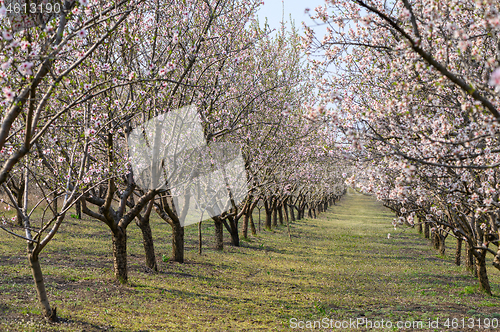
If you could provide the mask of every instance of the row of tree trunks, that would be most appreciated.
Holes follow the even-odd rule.
[[[254,201],[249,204],[244,213],[243,218],[243,225],[242,230],[243,238],[246,239],[248,238],[248,227],[250,226],[252,234],[256,236],[256,231],[255,226],[253,222],[253,212],[259,201],[259,199],[255,199]]]
[[[473,248],[466,240],[465,245],[465,266],[467,270],[473,273],[474,277],[478,278],[480,289],[486,293],[491,295],[491,289],[487,273],[486,264],[486,250],[478,249]],[[445,252],[445,240],[448,233],[444,232],[437,228],[436,230],[432,229],[430,236],[432,246],[443,256]],[[455,264],[460,267],[461,264],[463,239],[459,238],[457,240],[455,254]],[[424,234],[426,238],[429,238],[429,234],[430,226],[428,222],[424,222]],[[477,247],[481,247],[483,243],[478,243]]]

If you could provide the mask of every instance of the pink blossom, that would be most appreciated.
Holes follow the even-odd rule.
[[[22,41],[21,44],[21,49],[23,50],[27,50],[29,48],[30,44],[28,41]]]
[[[4,31],[3,30],[2,35],[5,40],[11,40],[13,39],[13,35],[9,32],[8,31]]]
[[[7,100],[10,101],[14,100],[14,95],[13,91],[9,88],[8,87],[4,87],[3,90],[4,95]]]
[[[498,89],[500,88],[500,66],[499,68],[495,69],[491,75],[490,77],[489,84],[493,86]]]
[[[171,62],[170,62],[161,70],[160,71],[159,75],[164,75],[169,72],[174,70],[176,65]]]
[[[12,62],[8,61],[4,63],[0,66],[2,70],[6,70],[10,68],[11,67],[11,63]]]
[[[79,38],[83,38],[87,36],[88,33],[86,29],[81,29],[83,30],[78,31],[77,35]]]
[[[33,67],[33,63],[29,62],[23,62],[19,67],[19,71],[24,74],[27,75],[32,75],[32,71],[31,68]]]

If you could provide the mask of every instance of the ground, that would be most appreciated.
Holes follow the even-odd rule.
[[[123,286],[113,281],[110,231],[102,223],[88,219],[82,220],[68,218],[56,237],[42,253],[41,263],[51,304],[56,307],[61,323],[50,324],[41,319],[22,241],[0,232],[0,331],[289,331],[300,322],[328,319],[328,324],[339,324],[350,319],[366,319],[375,324],[389,320],[394,324],[422,321],[426,328],[405,331],[452,331],[452,323],[457,322],[459,331],[479,331],[478,324],[500,322],[500,273],[492,268],[488,270],[494,296],[488,296],[478,291],[477,282],[463,267],[454,266],[454,243],[449,239],[446,256],[439,256],[415,229],[394,229],[391,224],[392,214],[372,198],[351,191],[318,219],[295,222],[291,225],[291,242],[284,225],[271,232],[263,231],[237,248],[227,245],[223,253],[212,250],[213,225],[203,222],[204,251],[201,257],[197,251],[197,225],[186,227],[186,264],[168,262],[171,248],[169,225],[153,219],[153,230],[160,273],[152,273],[145,268],[140,230],[134,224],[129,227],[129,285]],[[326,331],[364,331],[363,324],[357,329],[351,326],[344,329],[316,329]],[[438,320],[440,325],[437,329],[428,329],[428,322]],[[443,325],[448,318],[454,319],[448,328]],[[470,329],[465,328],[473,321],[475,325]],[[399,330],[395,327],[378,331]]]

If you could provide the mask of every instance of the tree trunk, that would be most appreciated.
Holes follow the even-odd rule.
[[[420,217],[418,220],[418,230],[419,234],[422,234],[423,230],[421,220],[420,222]]]
[[[227,219],[229,223],[226,222],[226,227],[228,230],[230,234],[231,238],[231,245],[234,246],[239,247],[240,245],[239,235],[238,224],[238,219],[233,217],[230,217]]]
[[[56,216],[57,216],[58,206],[58,193],[54,193],[53,196],[53,210],[54,208],[53,215]]]
[[[179,224],[181,223],[174,223],[172,227],[172,260],[176,262],[183,263],[184,263],[184,228]]]
[[[437,232],[435,231],[434,230],[431,234],[431,238],[432,242],[431,243],[434,249],[439,250],[440,248],[440,238]]]
[[[38,301],[40,305],[44,315],[48,320],[53,322],[57,321],[56,308],[51,309],[44,284],[44,281],[42,272],[38,257],[38,256],[31,253],[32,250],[28,249],[29,250],[28,257],[29,262],[36,288]]]
[[[202,223],[201,220],[198,224],[198,252],[200,256],[202,253]]]
[[[465,266],[467,270],[472,271],[473,269],[474,264],[473,263],[473,254],[471,249],[470,251],[470,247],[468,242],[466,240],[465,245]]]
[[[445,243],[445,237],[444,237],[438,233],[437,235],[438,243],[438,248],[440,255],[444,256],[445,254],[445,248],[446,250]]]
[[[75,204],[75,207],[77,219],[81,219],[82,217],[81,201],[82,200],[78,199]]]
[[[305,204],[300,208],[299,213],[299,219],[304,219],[305,217],[305,213],[307,208],[307,204]]]
[[[497,243],[497,252],[494,258],[492,265],[499,270],[500,270],[500,243]],[[498,233],[498,237],[500,240],[500,228],[497,233]]]
[[[272,224],[273,228],[276,228],[278,224],[277,223],[277,208],[275,205],[272,209]]]
[[[215,231],[215,249],[218,250],[223,250],[224,246],[223,241],[223,225],[222,221],[218,218],[216,218],[214,219]]]
[[[295,208],[294,206],[290,206],[290,215],[292,223],[294,221],[296,221],[295,214]]]
[[[24,190],[23,190],[25,186],[24,177],[22,181],[21,179],[20,185],[17,191],[17,195],[16,198],[18,207],[22,210],[24,206],[23,205],[24,199],[23,201],[24,194]],[[18,210],[17,212],[17,222],[18,226],[23,226],[23,216]]]
[[[116,278],[120,283],[124,284],[128,282],[127,254],[127,239],[126,230],[118,226],[116,231],[112,233],[113,250],[114,264],[114,273]]]
[[[158,271],[155,254],[154,245],[150,223],[149,218],[144,217],[137,223],[142,232],[144,251],[145,249],[146,262],[146,266],[154,271]]]
[[[286,199],[283,205],[285,220],[288,224],[289,221],[289,218],[288,205],[286,201]]]
[[[291,233],[290,226],[290,222],[288,218],[287,219],[286,221],[287,225],[287,230],[290,242],[291,240],[292,242]]]
[[[424,237],[427,239],[429,239],[429,234],[430,228],[428,223],[426,221],[424,224]]]
[[[461,264],[461,260],[462,242],[463,241],[460,237],[459,239],[458,237],[457,242],[455,256],[455,264],[458,266],[462,265]]]
[[[283,225],[283,215],[282,204],[281,204],[277,207],[278,211],[278,220],[280,225]]]
[[[269,205],[269,204],[266,199],[264,202],[266,217],[264,225],[265,229],[270,230],[271,230],[272,224],[272,209]]]
[[[251,212],[249,219],[250,227],[252,234],[252,235],[256,236],[257,234],[255,225],[253,221],[253,215]],[[259,227],[260,229],[260,225],[259,223]]]
[[[259,213],[258,211],[259,218],[258,223],[258,229],[260,233],[261,231],[261,211],[262,207],[259,207],[258,209]]]
[[[486,267],[486,262],[485,260],[486,252],[487,251],[483,250],[482,251],[478,256],[480,257],[476,257],[476,261],[478,274],[480,289],[484,291],[489,295],[491,295],[491,290],[487,274]]]
[[[247,210],[243,215],[243,221],[242,230],[242,234],[244,239],[248,239],[248,232],[249,220],[250,214]]]

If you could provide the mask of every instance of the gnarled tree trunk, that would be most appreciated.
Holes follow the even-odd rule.
[[[438,245],[439,254],[443,256],[445,255],[445,248],[446,250],[445,242],[446,238],[440,234],[438,233],[437,232]]]
[[[149,217],[145,218],[141,218],[137,224],[141,230],[143,239],[143,246],[145,251],[146,261],[146,265],[147,267],[156,271],[158,270],[156,260],[153,240]]]
[[[224,225],[230,234],[231,238],[231,245],[234,246],[239,247],[240,245],[239,237],[238,224],[238,218],[234,217],[230,217],[224,220],[223,221]]]
[[[126,230],[118,226],[115,231],[112,232],[113,251],[114,273],[116,278],[119,282],[123,284],[128,282],[127,256],[127,239]]]
[[[485,258],[486,254],[486,250],[482,250],[477,256],[476,254],[476,264],[479,281],[480,287],[480,289],[487,293],[487,294],[491,295],[491,290],[487,274],[486,267],[486,262]]]
[[[475,260],[473,250],[470,246],[468,242],[466,242],[465,251],[465,263],[466,269],[472,273],[476,278],[477,276],[477,269],[475,264]]]

